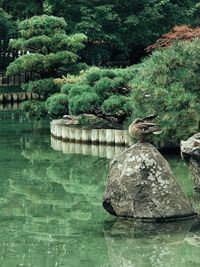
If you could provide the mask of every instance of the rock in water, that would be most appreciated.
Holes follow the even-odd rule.
[[[192,174],[192,176],[194,187],[196,190],[200,191],[200,133],[197,133],[185,141],[181,141],[181,151],[182,155],[186,162]]]
[[[169,220],[195,216],[195,212],[191,205],[189,200],[183,192],[171,170],[169,164],[157,150],[154,146],[148,143],[136,143],[119,155],[111,162],[109,172],[109,178],[103,200],[103,206],[110,214],[123,217],[128,217],[153,220]]]

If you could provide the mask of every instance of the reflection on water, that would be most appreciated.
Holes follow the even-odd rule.
[[[200,265],[200,255],[199,251],[200,239],[200,227],[196,221],[190,221],[166,224],[147,224],[135,222],[128,220],[116,219],[105,212],[101,205],[101,201],[107,178],[108,159],[93,156],[74,154],[72,150],[65,153],[51,149],[48,122],[29,122],[21,115],[13,120],[1,120],[0,129],[0,178],[1,182],[0,195],[0,266],[7,267],[51,267],[55,266],[80,267],[108,267],[121,266],[125,267],[156,266],[187,266],[192,267]],[[181,161],[171,158],[170,162],[184,189],[193,198],[191,181],[186,168]]]
[[[17,109],[20,109],[21,105],[21,103],[17,102],[13,102],[15,103],[3,103],[5,104],[0,103],[0,111],[8,111],[15,110],[15,113]]]
[[[117,155],[124,151],[127,148],[124,146],[112,146],[100,144],[99,145],[87,144],[83,144],[71,142],[65,142],[61,140],[51,137],[51,147],[55,150],[63,152],[65,154],[80,154],[84,155],[97,156],[103,158],[112,159]]]
[[[195,242],[194,238],[200,235],[200,230],[197,231],[196,234],[192,233],[192,227],[195,226],[199,229],[200,225],[195,221],[184,221],[179,222],[158,224],[133,222],[132,220],[125,220],[119,219],[112,223],[105,223],[104,229],[104,233],[108,248],[109,259],[112,267],[118,266],[125,267],[131,266],[144,267],[157,267],[168,266],[179,267],[200,266],[200,255],[199,257],[200,242]]]

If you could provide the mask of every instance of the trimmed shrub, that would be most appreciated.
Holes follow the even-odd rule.
[[[131,114],[132,110],[132,108],[130,104],[130,98],[128,97],[123,96],[119,95],[112,95],[104,101],[101,107],[101,109],[104,114],[116,116],[122,116],[124,115],[125,117]]]
[[[59,87],[53,82],[53,78],[47,78],[49,79],[44,79],[33,81],[30,82],[22,85],[22,88],[23,90],[38,94],[44,96],[46,98],[54,93],[59,92]]]
[[[68,95],[73,86],[72,84],[67,83],[65,84],[61,87],[61,93],[63,93],[67,95]]]
[[[88,86],[90,85],[84,84],[74,84],[69,92],[69,99],[73,97],[78,96],[80,97],[81,94],[85,92],[89,92],[87,93],[91,92],[91,93],[93,92],[92,87]]]
[[[104,118],[107,114],[101,110],[101,106],[105,100],[114,95],[115,102],[119,96],[120,108],[122,108],[120,100],[124,99],[123,106],[123,110],[122,114],[117,117],[118,122],[119,120],[121,123],[130,112],[130,100],[128,96],[130,95],[130,87],[128,83],[135,74],[133,68],[121,69],[101,69],[96,67],[92,67],[85,71],[81,71],[79,75],[67,75],[67,77],[62,76],[62,79],[57,79],[53,81],[61,87],[61,92],[68,95],[69,107],[69,112],[73,114],[91,113]],[[109,116],[115,116],[117,113],[115,109],[112,114],[111,108],[109,111]],[[124,98],[120,98],[122,95]]]
[[[93,69],[95,70],[91,70],[86,74],[86,78],[87,80],[90,85],[95,85],[93,84],[101,78],[100,71],[99,69]]]
[[[114,79],[116,76],[116,74],[114,70],[106,69],[102,69],[100,72],[101,77],[106,77],[112,79]]]
[[[125,79],[122,77],[115,77],[113,80],[113,86],[114,88],[118,88],[126,85]]]
[[[84,92],[80,95],[76,95],[70,98],[69,99],[69,110],[70,114],[76,115],[84,113],[93,113],[93,112],[99,105],[99,98],[97,94],[90,92]]]
[[[58,93],[51,96],[46,100],[46,104],[45,105],[49,115],[54,118],[54,117],[58,117],[63,115],[68,114],[68,96],[66,94],[60,93]]]
[[[105,77],[103,78],[102,78],[98,81],[95,83],[94,88],[95,91],[100,98],[104,99],[108,97],[108,96],[112,94],[112,90],[114,86],[113,83],[112,79]]]

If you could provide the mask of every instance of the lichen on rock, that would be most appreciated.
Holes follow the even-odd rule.
[[[186,195],[184,194],[176,180],[167,161],[163,157],[154,146],[148,143],[136,143],[116,157],[110,164],[108,184],[107,185],[103,199],[103,207],[110,213],[117,216],[154,220],[161,220],[176,219],[196,215]]]

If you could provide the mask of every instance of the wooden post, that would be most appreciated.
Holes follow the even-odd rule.
[[[70,142],[74,142],[75,140],[75,130],[77,130],[71,127],[69,127],[69,140]]]
[[[97,129],[91,129],[91,141],[93,145],[94,143],[94,145],[99,143],[99,130]]]
[[[31,100],[32,99],[32,95],[31,92],[26,92],[26,96],[28,100]]]
[[[56,136],[58,139],[62,139],[62,125],[63,124],[59,123],[57,124],[56,125]]]
[[[19,101],[25,101],[27,99],[26,94],[25,92],[20,92],[19,94],[18,92],[18,97]]]
[[[106,129],[99,129],[99,144],[106,144]]]
[[[69,139],[69,127],[65,125],[62,125],[62,140],[64,141],[68,141]]]
[[[114,145],[115,143],[115,130],[113,129],[106,129],[106,141],[107,145]]]
[[[89,129],[82,129],[82,143],[91,143],[91,130]]]
[[[77,143],[81,143],[82,141],[82,129],[76,128],[75,131],[75,142]]]
[[[19,93],[14,93],[12,94],[13,100],[14,102],[18,102],[19,101],[18,94]]]

